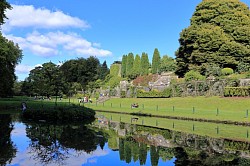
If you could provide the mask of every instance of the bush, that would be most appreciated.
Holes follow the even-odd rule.
[[[199,72],[192,70],[191,70],[185,74],[185,81],[201,80],[205,80],[205,77],[200,74]]]
[[[125,98],[126,96],[126,92],[125,91],[121,91],[121,98]]]
[[[250,95],[250,87],[225,87],[224,92],[224,96],[227,97],[237,97],[235,96],[240,97],[246,97]]]
[[[137,90],[137,98],[168,98],[172,96],[172,90],[170,88],[166,88],[165,90],[161,92],[157,90],[154,90],[147,92],[143,90]]]
[[[51,122],[63,123],[64,122],[92,122],[94,119],[95,113],[94,111],[84,107],[73,105],[72,106],[60,107],[56,107],[51,110],[51,109],[34,110],[30,109],[29,109],[24,112],[23,113],[23,118],[28,120],[29,119],[34,121],[45,120]]]
[[[222,75],[229,75],[234,73],[233,69],[229,68],[223,68],[221,71]]]

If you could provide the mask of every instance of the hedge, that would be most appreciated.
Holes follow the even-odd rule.
[[[245,97],[250,96],[250,88],[249,86],[247,87],[225,87],[224,92],[224,96],[227,97],[236,97],[234,96],[241,97]]]
[[[142,90],[137,90],[137,98],[168,98],[172,96],[172,90],[170,88],[166,88],[165,90],[161,92],[156,90],[149,91],[149,92]]]

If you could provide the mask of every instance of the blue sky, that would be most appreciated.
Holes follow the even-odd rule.
[[[101,63],[106,60],[109,65],[117,60],[121,60],[122,55],[132,53],[141,55],[142,51],[148,53],[150,61],[155,48],[158,48],[161,56],[166,55],[175,57],[174,53],[178,49],[179,45],[178,41],[180,32],[190,25],[190,19],[196,7],[202,0],[104,0],[23,0],[7,0],[13,6],[12,10],[7,12],[8,19],[2,27],[2,32],[5,37],[19,44],[23,52],[24,57],[21,63],[16,67],[16,74],[19,80],[24,80],[28,75],[30,70],[36,66],[50,61],[56,64],[71,59],[82,57],[86,58],[92,55],[97,56]],[[250,0],[240,0],[249,6],[250,6]]]

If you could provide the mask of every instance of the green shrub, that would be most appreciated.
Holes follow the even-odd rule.
[[[172,96],[172,90],[170,88],[166,88],[165,90],[161,92],[157,90],[154,90],[147,92],[143,90],[137,90],[137,98],[168,98]]]
[[[221,71],[222,75],[229,75],[234,73],[233,69],[229,68],[223,68]]]
[[[125,91],[121,91],[121,98],[125,98],[126,96],[126,92]]]
[[[185,74],[185,81],[201,80],[205,80],[205,77],[200,74],[199,72],[192,70],[191,70]]]
[[[227,97],[237,97],[235,96],[240,97],[246,97],[250,95],[250,87],[225,87],[224,92],[224,96]]]

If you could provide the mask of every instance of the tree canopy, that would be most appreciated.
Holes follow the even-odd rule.
[[[240,61],[246,63],[250,63],[250,12],[248,6],[238,0],[203,0],[197,7],[191,19],[191,25],[187,28],[186,28],[181,32],[179,42],[180,46],[176,53],[177,68],[176,73],[183,77],[185,73],[191,70],[196,70],[203,74],[204,74],[207,66],[213,64],[219,65],[220,68],[229,67],[235,70]]]

